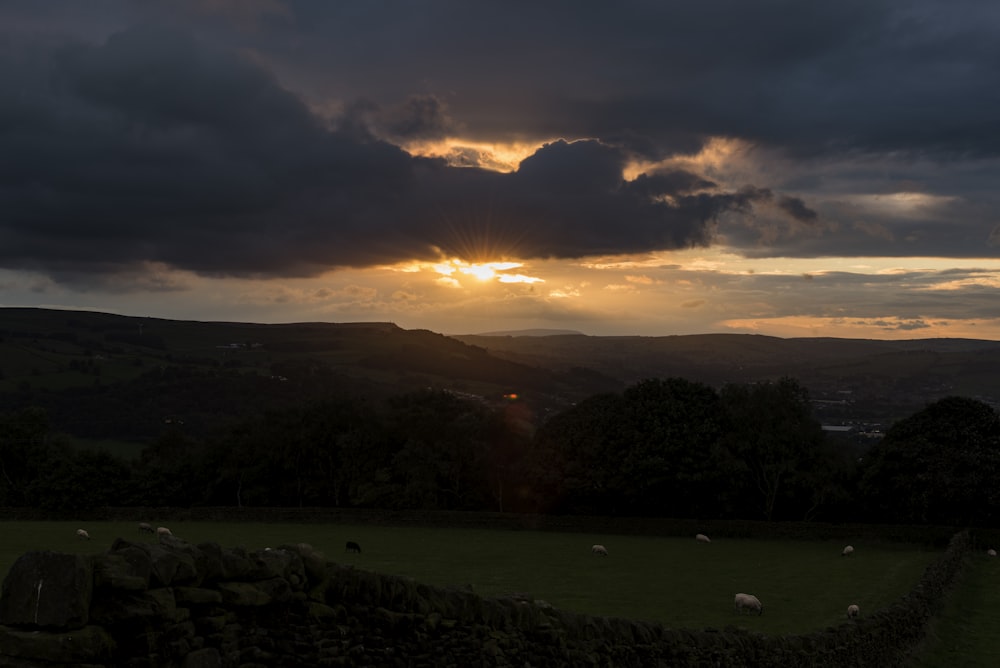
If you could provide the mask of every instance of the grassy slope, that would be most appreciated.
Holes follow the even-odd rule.
[[[896,544],[857,544],[856,555],[841,559],[839,543],[798,541],[718,540],[706,546],[691,539],[542,532],[305,524],[233,524],[191,522],[169,524],[176,535],[195,543],[210,540],[229,546],[263,547],[305,541],[324,551],[330,559],[382,573],[398,574],[436,585],[472,585],[478,594],[489,596],[525,591],[558,607],[593,614],[656,621],[675,628],[742,626],[766,633],[806,633],[844,622],[847,604],[858,603],[864,612],[880,609],[911,588],[938,553]],[[100,552],[120,536],[140,541],[134,523],[87,523],[92,541],[78,541],[74,535],[77,524],[66,522],[0,522],[0,572],[5,572],[19,555],[31,549],[54,549],[65,552]],[[734,616],[731,601],[738,590],[758,595],[766,605],[763,617]],[[348,539],[358,541],[365,551],[360,555],[347,554],[343,546]],[[606,558],[591,555],[590,544],[605,543],[611,555]]]
[[[990,668],[1000,665],[1000,636],[996,633],[1000,625],[1000,560],[977,553],[970,559],[959,583],[939,617],[933,625],[926,645],[915,665],[919,668],[937,668],[945,665],[951,668]]]

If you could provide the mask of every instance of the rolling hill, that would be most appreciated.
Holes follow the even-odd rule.
[[[225,423],[274,408],[346,393],[375,398],[431,387],[496,403],[515,393],[539,419],[594,394],[620,390],[644,378],[677,376],[719,387],[726,383],[758,382],[791,375],[809,390],[823,420],[895,421],[950,393],[969,396],[997,405],[1000,342],[962,339],[931,339],[892,341],[816,338],[784,339],[756,335],[722,334],[652,337],[600,337],[540,331],[510,334],[446,336],[426,330],[407,330],[382,322],[269,324],[181,321],[90,312],[7,307],[0,310],[0,400],[6,412],[29,406],[45,407],[55,427],[74,438],[142,443],[156,437],[167,425],[183,423],[187,431],[203,434]]]

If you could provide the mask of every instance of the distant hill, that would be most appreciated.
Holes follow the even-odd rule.
[[[186,432],[198,434],[263,411],[346,393],[373,399],[425,388],[437,388],[499,404],[515,393],[538,420],[595,394],[618,391],[646,377],[680,377],[718,387],[728,383],[759,382],[791,375],[807,388],[823,420],[890,422],[915,412],[931,401],[954,393],[999,405],[1000,342],[965,339],[922,339],[895,341],[824,338],[784,339],[757,335],[723,334],[654,337],[597,337],[559,330],[526,330],[475,335],[447,336],[425,330],[405,330],[389,322],[269,324],[181,321],[90,312],[7,307],[0,310],[0,400],[4,413],[28,406],[44,406],[57,429],[76,438],[146,443],[171,425],[183,424]]]
[[[574,330],[548,329],[526,329],[522,330],[516,330],[481,333],[474,336],[495,337],[511,337],[530,336],[534,337],[543,336],[576,335],[582,335],[582,333]]]
[[[428,388],[444,389],[491,402],[513,393],[532,403],[540,414],[558,410],[595,393],[620,389],[621,382],[596,372],[564,366],[556,369],[495,356],[483,349],[427,330],[405,330],[387,322],[267,324],[181,321],[90,312],[5,307],[0,310],[0,401],[4,412],[30,406],[45,407],[59,431],[83,438],[143,442],[155,437],[169,425],[183,424],[186,432],[205,433],[219,425],[267,410],[345,393],[375,398]]]
[[[809,389],[813,399],[825,402],[830,412],[843,405],[840,417],[882,417],[889,420],[905,416],[932,401],[953,394],[973,397],[1000,406],[1000,388],[996,381],[1000,368],[1000,342],[969,339],[920,339],[896,341],[826,338],[781,338],[748,334],[708,334],[658,337],[598,337],[578,335],[539,337],[453,336],[469,344],[480,346],[494,355],[528,365],[545,365],[555,369],[581,365],[628,385],[648,377],[682,377],[719,387],[726,383],[759,382],[791,375]]]

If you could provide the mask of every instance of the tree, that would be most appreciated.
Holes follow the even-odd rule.
[[[396,502],[408,507],[428,509],[481,509],[488,506],[489,492],[487,454],[491,415],[488,409],[477,402],[464,399],[444,391],[420,391],[392,398],[389,402],[391,427],[388,436],[394,444],[393,465],[393,481],[398,491]]]
[[[620,473],[621,454],[626,446],[620,426],[625,412],[625,402],[620,394],[602,394],[593,396],[554,416],[538,430],[531,450],[524,460],[524,476],[530,480],[536,511],[614,514],[622,501],[623,479]]]
[[[757,516],[767,520],[786,518],[804,519],[807,511],[814,503],[815,480],[811,479],[817,467],[824,437],[820,424],[813,417],[807,391],[793,379],[785,377],[777,381],[750,385],[727,385],[720,393],[732,427],[726,438],[726,446],[733,458],[741,464],[733,482],[744,481],[743,490],[759,511]]]
[[[44,476],[38,479],[32,489],[33,505],[49,510],[79,510],[111,505],[120,505],[128,493],[131,472],[126,462],[103,450],[83,450],[59,462]]]
[[[725,415],[716,392],[708,386],[678,378],[645,380],[626,389],[625,393],[594,396],[553,418],[539,432],[533,457],[537,489],[552,503],[541,508],[587,513],[677,516],[710,516],[716,512],[721,480],[718,444],[724,430]]]
[[[134,490],[128,502],[150,506],[184,506],[204,502],[205,484],[200,477],[204,470],[200,465],[200,445],[177,428],[173,427],[165,431],[153,442],[143,449],[133,475]]]
[[[30,407],[17,412],[0,415],[0,505],[11,506],[30,506],[29,490],[59,462],[69,456],[66,446],[51,434],[47,413],[42,408]]]
[[[714,514],[711,502],[716,496],[719,466],[717,445],[725,429],[725,414],[716,391],[707,385],[679,378],[644,380],[625,390],[624,397],[626,408],[622,428],[627,436],[626,446],[621,453],[621,474],[628,480],[627,495],[634,513],[681,517]]]
[[[996,483],[1000,470],[1000,416],[989,405],[975,399],[952,396],[937,401],[891,427],[881,441],[872,448],[864,463],[861,493],[873,517],[884,521],[964,525],[995,526],[1000,518],[1000,495]]]

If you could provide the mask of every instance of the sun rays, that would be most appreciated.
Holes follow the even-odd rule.
[[[502,283],[525,283],[529,284],[543,282],[542,278],[524,275],[519,273],[513,274],[506,272],[525,266],[520,262],[506,261],[471,263],[458,258],[451,259],[431,265],[432,269],[443,277],[447,277],[460,284],[459,276],[467,276],[473,278],[480,282],[496,281]]]

